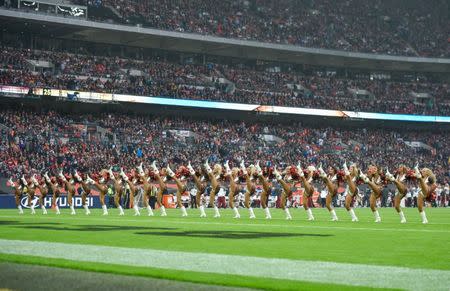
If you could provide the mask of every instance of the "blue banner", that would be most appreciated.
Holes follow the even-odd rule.
[[[0,209],[12,208],[16,208],[15,201],[15,196],[12,194],[7,194],[3,195],[0,195]],[[88,196],[86,199],[89,208],[101,208],[99,196]],[[57,200],[57,205],[61,208],[69,208],[68,200],[66,195],[61,195]],[[73,205],[77,208],[82,208],[82,199],[80,196],[72,197]],[[21,200],[20,198],[20,203],[23,208],[28,208],[28,198],[26,195],[22,195]],[[44,200],[44,205],[47,209],[52,207],[52,196],[47,196]],[[39,208],[39,197],[37,196],[33,198],[32,204],[35,208]],[[105,202],[108,206],[108,196],[105,196]]]

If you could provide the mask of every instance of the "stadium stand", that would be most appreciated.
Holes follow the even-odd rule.
[[[0,85],[37,86],[52,88],[149,96],[161,96],[165,97],[256,104],[358,111],[428,115],[450,115],[449,88],[447,83],[434,83],[422,80],[403,82],[387,80],[348,78],[333,75],[329,76],[319,73],[306,75],[296,71],[277,72],[263,71],[245,67],[213,63],[201,64],[183,64],[151,59],[138,60],[126,58],[98,56],[52,51],[33,50],[4,47],[0,59]]]
[[[312,47],[381,54],[420,56],[450,57],[448,25],[449,2],[444,0],[439,0],[430,5],[427,1],[413,0],[391,1],[352,0],[348,1],[305,0],[301,1],[293,0],[272,1],[268,0],[245,0],[223,1],[217,0],[175,1],[109,0],[86,1],[91,7],[104,7],[104,13],[95,15],[96,20],[118,21],[122,23],[175,31],[214,35],[224,37]],[[106,17],[112,14],[119,17]],[[79,4],[87,3],[79,0]]]

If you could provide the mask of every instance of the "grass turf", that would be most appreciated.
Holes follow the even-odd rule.
[[[57,216],[52,213],[44,217],[37,209],[38,215],[31,216],[28,211],[22,216],[17,215],[17,210],[0,210],[0,238],[5,239],[30,240],[154,249],[253,256],[259,257],[278,258],[409,267],[433,269],[450,270],[450,255],[447,251],[450,240],[450,209],[426,209],[430,224],[421,225],[419,215],[416,209],[404,209],[408,224],[399,224],[399,218],[394,209],[389,208],[379,210],[384,222],[377,224],[373,223],[373,216],[369,209],[355,209],[361,221],[353,224],[345,210],[337,209],[340,222],[330,222],[328,212],[324,209],[313,209],[317,221],[307,222],[304,210],[290,209],[295,220],[285,221],[282,210],[272,209],[273,220],[269,221],[263,219],[263,212],[258,209],[255,213],[259,219],[250,220],[245,209],[240,210],[242,219],[238,220],[233,219],[231,210],[224,210],[220,219],[212,219],[212,211],[206,212],[211,218],[200,219],[198,210],[189,210],[189,217],[181,219],[179,210],[170,210],[167,217],[159,217],[157,210],[154,217],[134,217],[129,210],[124,217],[117,217],[117,209],[110,209],[110,216],[101,216],[101,210],[93,210],[92,216],[85,216],[80,209],[77,216],[69,216],[69,210],[62,210],[62,215]],[[172,272],[160,269],[136,267],[126,267],[99,263],[89,264],[59,259],[45,260],[34,257],[0,254],[0,260],[66,267],[87,270],[146,276],[204,283],[270,289],[308,289],[313,290],[333,287],[340,289],[356,289],[355,287],[283,280],[278,282],[272,279],[254,278],[182,271]]]

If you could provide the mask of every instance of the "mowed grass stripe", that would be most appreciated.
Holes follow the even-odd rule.
[[[204,254],[174,251],[166,251],[147,249],[136,249],[130,248],[58,243],[35,241],[9,240],[0,239],[0,253],[80,261],[105,263],[129,266],[149,267],[173,270],[177,270],[257,277],[337,284],[383,288],[394,288],[410,290],[448,290],[450,283],[450,271],[423,269],[416,269],[397,267],[313,261],[279,259],[213,254]]]
[[[257,227],[258,228],[262,226],[266,227],[279,228],[284,227],[289,228],[322,229],[333,230],[338,229],[348,231],[371,231],[380,232],[389,231],[397,233],[402,232],[445,233],[450,234],[450,229],[446,230],[440,229],[417,229],[405,228],[408,224],[394,223],[403,228],[386,228],[378,227],[384,224],[391,226],[395,224],[391,223],[373,223],[373,227],[359,227],[358,222],[352,223],[350,227],[342,226],[338,224],[350,224],[346,221],[330,222],[330,226],[314,225],[314,224],[327,222],[325,221],[307,221],[297,220],[287,221],[283,224],[276,224],[277,219],[268,220],[262,219],[257,219],[253,220],[247,219],[236,219],[234,223],[223,221],[223,218],[215,218],[215,222],[208,220],[202,219],[196,216],[190,216],[183,218],[174,215],[171,217],[161,217],[157,216],[151,217],[144,215],[137,219],[130,215],[119,217],[115,214],[111,214],[107,216],[97,216],[93,215],[87,216],[81,213],[76,216],[54,215],[44,215],[36,214],[41,219],[55,220],[55,216],[58,221],[63,220],[73,221],[75,216],[77,220],[84,219],[105,222],[117,221],[118,222],[137,222],[139,223],[156,221],[164,221],[164,223],[185,224],[202,224],[209,225],[232,226],[238,225],[243,226]],[[0,218],[17,218],[34,219],[34,215],[0,215]],[[305,225],[300,225],[291,223],[300,221],[305,223]],[[409,225],[422,225],[422,223],[409,223]],[[445,223],[436,223],[436,225],[445,225]],[[266,223],[257,223],[262,221]],[[247,223],[251,221],[255,223]],[[433,225],[431,222],[429,225]]]

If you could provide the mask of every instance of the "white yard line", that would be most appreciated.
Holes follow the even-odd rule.
[[[195,225],[202,224],[209,225],[234,226],[238,225],[242,226],[259,227],[263,226],[266,228],[272,227],[273,228],[279,228],[283,227],[288,228],[296,228],[319,229],[335,230],[336,229],[350,231],[389,231],[397,233],[402,232],[410,232],[443,233],[450,233],[450,229],[448,230],[420,229],[409,229],[399,223],[399,228],[380,228],[375,226],[381,225],[373,223],[374,227],[358,227],[358,223],[354,223],[352,227],[348,227],[338,226],[339,222],[330,222],[330,224],[334,224],[337,226],[322,226],[314,225],[315,222],[301,221],[306,225],[293,225],[292,221],[288,221],[284,224],[263,223],[245,223],[238,220],[234,223],[224,222],[219,218],[217,222],[205,221],[198,221],[201,219],[195,216],[196,221],[189,221],[190,217],[183,218],[171,217],[168,219],[162,218],[158,218],[157,222],[164,221],[164,223],[184,224]],[[123,222],[151,222],[156,220],[152,217],[148,217],[144,216],[140,219],[130,219],[127,217],[120,218],[113,214],[106,217],[104,216],[86,216],[81,213],[77,215],[77,222],[81,221],[80,219],[96,220],[104,222],[112,221]],[[22,216],[18,215],[14,216],[10,215],[0,215],[0,218],[22,218],[35,220],[37,215],[41,219],[57,220],[58,221],[63,220],[74,221],[74,217],[57,216],[49,215],[45,216],[37,214],[36,216]]]
[[[35,241],[9,240],[0,239],[0,253],[51,258],[65,259],[78,261],[106,263],[130,266],[149,267],[167,269],[233,275],[240,275],[263,278],[285,279],[299,281],[385,288],[396,288],[410,290],[448,290],[450,285],[450,271],[426,269],[416,269],[400,267],[327,262],[295,260],[212,254],[204,254],[174,251],[166,251],[147,249],[139,249],[90,245],[71,244]]]

